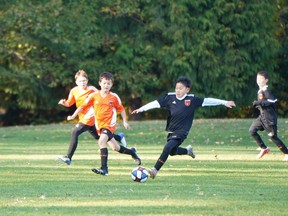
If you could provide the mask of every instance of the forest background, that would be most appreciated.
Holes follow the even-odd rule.
[[[267,70],[270,75],[269,86],[278,99],[278,113],[280,117],[288,117],[288,55],[288,5],[287,0],[160,0],[42,0],[1,0],[0,13],[0,125],[43,124],[62,121],[75,107],[68,109],[57,105],[59,99],[67,97],[70,89],[75,86],[74,74],[81,68],[88,73],[90,84],[98,87],[98,75],[104,71],[110,72],[116,77],[112,91],[119,95],[128,112],[156,98],[165,92],[174,90],[175,80],[182,75],[190,77],[193,83],[191,93],[201,97],[212,97],[236,101],[238,107],[232,110],[219,107],[200,109],[196,116],[205,118],[216,117],[249,118],[255,115],[252,102],[257,96],[256,73],[260,70]],[[156,110],[133,118],[129,116],[129,120],[150,119],[161,119],[165,113]]]

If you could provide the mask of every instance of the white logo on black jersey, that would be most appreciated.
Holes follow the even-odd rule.
[[[176,104],[176,101],[171,102],[174,104]]]

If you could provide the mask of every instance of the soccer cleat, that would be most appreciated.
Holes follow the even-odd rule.
[[[284,159],[283,157],[283,161],[288,161],[288,154],[285,154]]]
[[[101,175],[108,176],[108,169],[106,168],[107,169],[97,168],[92,168],[91,171],[97,174]]]
[[[150,178],[154,179],[156,176],[158,172],[155,168],[151,168],[153,169],[148,169],[148,172],[150,176]]]
[[[136,164],[141,165],[141,160],[139,156],[137,155],[137,151],[135,147],[132,147],[131,149],[134,153],[132,156],[132,157],[134,160]]]
[[[71,163],[71,159],[66,156],[61,156],[57,158],[59,159],[58,160],[67,164],[68,165],[72,164]]]
[[[193,150],[192,146],[190,145],[186,147],[187,151],[187,154],[193,158],[197,157],[196,156],[195,152]]]
[[[121,144],[125,147],[127,147],[127,144],[124,133],[122,132],[118,133],[119,137],[120,135],[120,140]]]
[[[265,149],[261,149],[260,152],[256,157],[258,159],[260,159],[271,151],[270,150],[268,147]]]

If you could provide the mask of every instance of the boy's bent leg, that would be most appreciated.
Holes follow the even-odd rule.
[[[120,148],[118,152],[124,154],[126,154],[131,155],[137,165],[141,165],[142,162],[140,158],[137,154],[137,152],[136,148],[133,147],[130,149],[123,146],[119,146],[119,148]]]
[[[99,140],[100,137],[98,133],[97,132],[95,125],[91,126],[90,125],[88,130],[90,134],[95,138],[93,139]]]
[[[117,134],[114,134],[114,137],[116,141],[120,143],[125,147],[127,147],[127,143],[125,138],[125,134],[122,132],[121,132]]]
[[[172,156],[178,154],[178,145],[179,145],[182,143],[178,140],[174,139],[170,139],[166,144],[164,147],[162,152],[160,156],[155,164],[154,168],[155,168],[158,172],[167,160],[170,154]],[[187,150],[185,150],[185,151],[187,155]]]
[[[261,124],[259,120],[258,122],[258,119],[254,121],[250,127],[249,130],[250,135],[251,135],[256,142],[258,146],[262,149],[266,149],[267,147],[264,143],[262,139],[258,133],[257,133],[260,129],[262,130],[264,129]]]
[[[272,132],[268,133],[268,135],[272,141],[276,144],[280,151],[285,154],[288,154],[288,150],[287,148],[280,138],[278,137],[277,132],[277,127],[278,126],[275,125],[271,126],[271,128]]]
[[[72,161],[72,158],[77,148],[78,144],[78,139],[79,135],[88,130],[89,128],[90,127],[86,125],[81,123],[77,123],[73,129],[71,133],[70,143],[68,149],[67,154],[66,156],[62,156],[58,157],[58,160],[67,164],[68,165],[70,165]]]
[[[262,158],[270,152],[270,150],[264,143],[262,139],[258,133],[257,133],[260,129],[262,132],[265,128],[267,131],[267,125],[265,123],[266,121],[261,119],[261,117],[258,117],[252,124],[249,129],[250,134],[254,139],[259,147],[260,152],[259,153],[256,157],[257,159],[261,159]]]
[[[192,146],[190,145],[189,144],[186,148],[180,147],[181,146],[176,147],[173,149],[172,150],[170,154],[171,156],[178,155],[188,155],[192,157],[193,158],[197,157],[196,156],[196,153],[194,151]]]
[[[120,138],[119,134],[114,134],[114,137],[116,141],[121,142],[121,136]]]
[[[109,140],[108,143],[108,144],[113,151],[115,151],[119,152],[120,148],[120,145],[116,142],[115,138],[113,138]]]
[[[185,148],[179,147],[183,141],[182,139],[169,139],[165,146],[164,147],[162,152],[160,156],[156,162],[154,166],[154,168],[148,169],[148,170],[150,177],[150,178],[154,179],[156,176],[159,170],[160,170],[167,160],[170,154],[171,156],[178,155],[182,155],[187,154],[187,149]]]
[[[71,160],[77,148],[78,144],[78,138],[81,134],[89,129],[89,126],[86,125],[81,123],[77,123],[71,133],[70,144],[67,153],[67,157]],[[70,162],[71,164],[71,161]]]

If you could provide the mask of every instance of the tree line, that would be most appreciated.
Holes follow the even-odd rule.
[[[227,110],[220,107],[200,109],[198,113],[199,117],[228,117],[247,118],[255,114],[250,103],[256,98],[257,87],[255,79],[258,70],[267,70],[270,75],[269,85],[279,98],[278,108],[279,116],[288,117],[287,82],[288,78],[287,61],[287,27],[288,15],[287,2],[283,0],[191,0],[161,0],[157,1],[145,0],[90,0],[2,0],[0,7],[0,99],[0,125],[36,124],[62,121],[70,111],[57,105],[59,99],[67,97],[70,89],[75,86],[74,75],[79,69],[85,70],[89,76],[89,82],[97,87],[99,73],[110,71],[115,77],[113,91],[119,94],[128,112],[168,91],[173,91],[175,81],[180,75],[188,76],[192,81],[192,93],[198,96],[223,98],[237,101],[237,110]],[[144,114],[143,118],[163,118],[162,114],[157,111]]]

